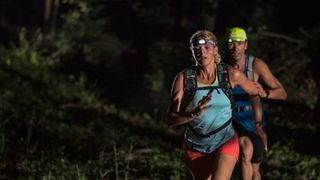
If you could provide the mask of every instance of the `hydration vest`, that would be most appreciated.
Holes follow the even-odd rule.
[[[186,108],[192,100],[194,96],[197,89],[199,89],[197,86],[196,66],[191,66],[184,70],[185,84],[184,95],[181,104],[181,111],[185,111]],[[227,64],[220,62],[222,63],[217,64],[217,71],[219,83],[219,86],[229,99],[231,103],[231,107],[233,110],[234,104],[234,100],[232,92],[232,87],[229,80],[228,68]],[[213,88],[210,90],[212,91],[215,89]]]
[[[254,76],[253,67],[253,63],[255,59],[255,57],[250,55],[251,56],[246,56],[248,57],[248,61],[246,62],[248,62],[247,67],[248,68],[246,74],[248,79],[252,81],[254,81]]]
[[[235,106],[233,110],[233,120],[242,127],[246,129],[246,130],[250,132],[254,131],[254,118],[252,104],[250,101],[249,96],[243,89],[237,86],[233,89],[233,93],[235,102]],[[246,55],[245,70],[244,72],[249,80],[254,81],[253,62],[254,64],[255,57],[250,55]],[[265,124],[264,115],[262,115],[262,125],[264,128]]]

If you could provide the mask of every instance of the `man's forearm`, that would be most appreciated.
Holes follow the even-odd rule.
[[[287,94],[285,90],[284,89],[280,87],[280,88],[271,89],[267,89],[265,90],[266,92],[266,96],[263,98],[267,99],[282,100],[286,100],[287,98]]]

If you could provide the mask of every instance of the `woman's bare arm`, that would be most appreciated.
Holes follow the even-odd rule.
[[[182,112],[180,111],[181,107],[181,104],[184,92],[184,77],[183,73],[179,73],[174,80],[171,92],[171,98],[167,116],[168,125],[174,127],[184,124],[185,124],[193,120],[203,112],[207,106],[207,103],[211,100],[212,96],[213,95],[209,94],[199,101],[198,104],[197,108],[190,112]]]

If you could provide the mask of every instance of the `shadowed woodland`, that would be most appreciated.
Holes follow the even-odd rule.
[[[2,0],[0,6],[0,179],[117,179],[170,179],[174,180],[191,179],[183,163],[182,138],[184,127],[169,130],[165,118],[169,99],[171,84],[176,74],[193,63],[189,45],[189,38],[196,30],[207,29],[215,33],[218,37],[220,50],[223,56],[226,47],[225,34],[228,27],[239,26],[247,30],[249,41],[249,53],[265,60],[271,70],[284,86],[288,94],[288,101],[264,101],[269,148],[261,167],[262,179],[320,179],[320,149],[317,145],[320,137],[319,70],[320,25],[318,8],[311,0],[303,1],[223,0],[174,1],[164,0],[147,1],[143,0],[32,0],[28,1],[14,0]],[[232,179],[240,179],[237,168]]]

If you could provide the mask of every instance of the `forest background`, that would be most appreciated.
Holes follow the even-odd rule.
[[[0,6],[0,179],[187,179],[191,178],[183,163],[183,153],[181,149],[183,129],[168,129],[165,118],[169,99],[171,84],[176,74],[193,63],[188,40],[196,30],[208,29],[218,36],[221,53],[225,52],[225,34],[228,27],[239,26],[247,30],[249,39],[249,52],[265,60],[271,70],[282,83],[287,91],[288,101],[264,101],[269,147],[262,165],[262,179],[320,179],[320,150],[316,145],[320,135],[319,70],[320,25],[318,7],[310,0],[303,1],[249,0],[240,1],[232,0],[177,0],[173,1],[167,0],[29,0],[1,0]],[[234,171],[233,179],[239,179],[239,168]]]

